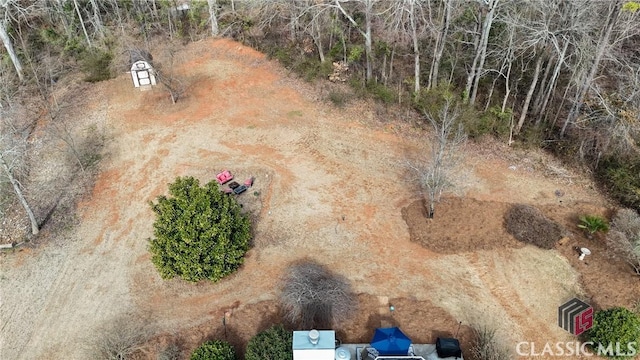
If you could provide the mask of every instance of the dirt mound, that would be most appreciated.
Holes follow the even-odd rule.
[[[523,242],[537,246],[543,249],[552,249],[555,245],[567,232],[561,225],[549,219],[539,210],[533,206],[521,204],[517,204],[510,207],[505,216],[505,224],[507,231],[517,239]]]
[[[520,248],[524,245],[516,241],[505,230],[502,225],[504,215],[510,204],[498,202],[484,201],[467,198],[450,197],[444,199],[437,206],[434,219],[427,219],[424,200],[417,200],[401,210],[403,218],[409,228],[411,240],[418,243],[432,251],[445,254],[450,254],[480,250],[485,250],[509,248]]]

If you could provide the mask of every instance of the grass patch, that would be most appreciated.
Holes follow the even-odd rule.
[[[287,114],[288,117],[291,118],[298,117],[302,117],[304,115],[302,111],[300,110],[296,110],[292,111],[289,111]]]

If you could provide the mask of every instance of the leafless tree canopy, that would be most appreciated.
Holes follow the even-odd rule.
[[[612,255],[616,258],[621,259],[629,264],[637,275],[640,275],[640,215],[633,210],[629,209],[620,209],[617,213],[613,220],[611,229],[608,233],[606,239],[608,248],[612,251]]]
[[[151,330],[147,327],[141,319],[135,317],[123,316],[115,319],[99,328],[97,332],[92,335],[87,344],[88,352],[93,359],[108,360],[119,360],[132,359],[135,353],[144,350],[144,345],[151,335]]]
[[[357,305],[356,298],[347,279],[330,271],[325,266],[311,260],[304,260],[290,265],[286,270],[282,280],[282,289],[280,295],[280,301],[286,319],[304,329],[318,328],[323,329],[330,328],[348,319],[355,312]]]
[[[470,350],[473,360],[509,360],[513,358],[513,355],[508,347],[501,345],[496,337],[496,330],[483,327],[479,329],[474,329],[475,340]]]
[[[455,105],[451,98],[447,98],[437,114],[432,114],[425,111],[425,116],[432,129],[431,140],[431,151],[425,163],[420,164],[410,165],[413,169],[417,171],[425,191],[428,203],[427,213],[429,218],[433,218],[435,211],[435,206],[440,200],[443,192],[454,186],[451,180],[452,174],[459,162],[460,148],[466,141],[466,135],[462,125],[459,120],[460,114],[459,106]]]

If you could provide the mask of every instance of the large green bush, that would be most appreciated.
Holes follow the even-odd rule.
[[[210,182],[201,188],[198,180],[192,177],[178,178],[169,187],[170,197],[159,196],[156,203],[151,203],[151,207],[156,214],[154,225],[154,238],[150,240],[150,250],[152,254],[152,261],[156,266],[162,277],[166,279],[178,276],[193,282],[203,279],[217,281],[235,271],[241,266],[251,238],[250,223],[249,219],[241,213],[241,209],[234,197],[222,193],[215,182]]]
[[[245,357],[246,360],[293,360],[293,355],[292,344],[293,336],[292,332],[285,330],[283,326],[279,325],[275,325],[268,329],[259,333],[250,340],[247,346]]]
[[[235,351],[232,346],[228,343],[223,341],[217,340],[213,340],[207,342],[203,344],[195,350],[192,354],[190,358],[192,360],[236,360],[236,356]]]
[[[601,355],[605,355],[615,359],[624,359],[630,357],[620,356],[624,353],[632,354],[637,350],[640,339],[640,317],[628,309],[621,307],[615,307],[610,309],[599,311],[595,314],[592,328],[588,331],[587,336],[589,341],[593,342],[594,350],[598,351]],[[616,354],[617,348],[621,352]]]

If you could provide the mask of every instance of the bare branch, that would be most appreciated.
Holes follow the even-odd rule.
[[[288,267],[282,280],[282,290],[280,294],[280,300],[286,318],[293,323],[298,323],[301,328],[309,329],[314,328],[326,328],[334,326],[350,318],[354,313],[357,306],[354,293],[348,280],[340,275],[333,273],[324,266],[311,260],[303,260]]]

